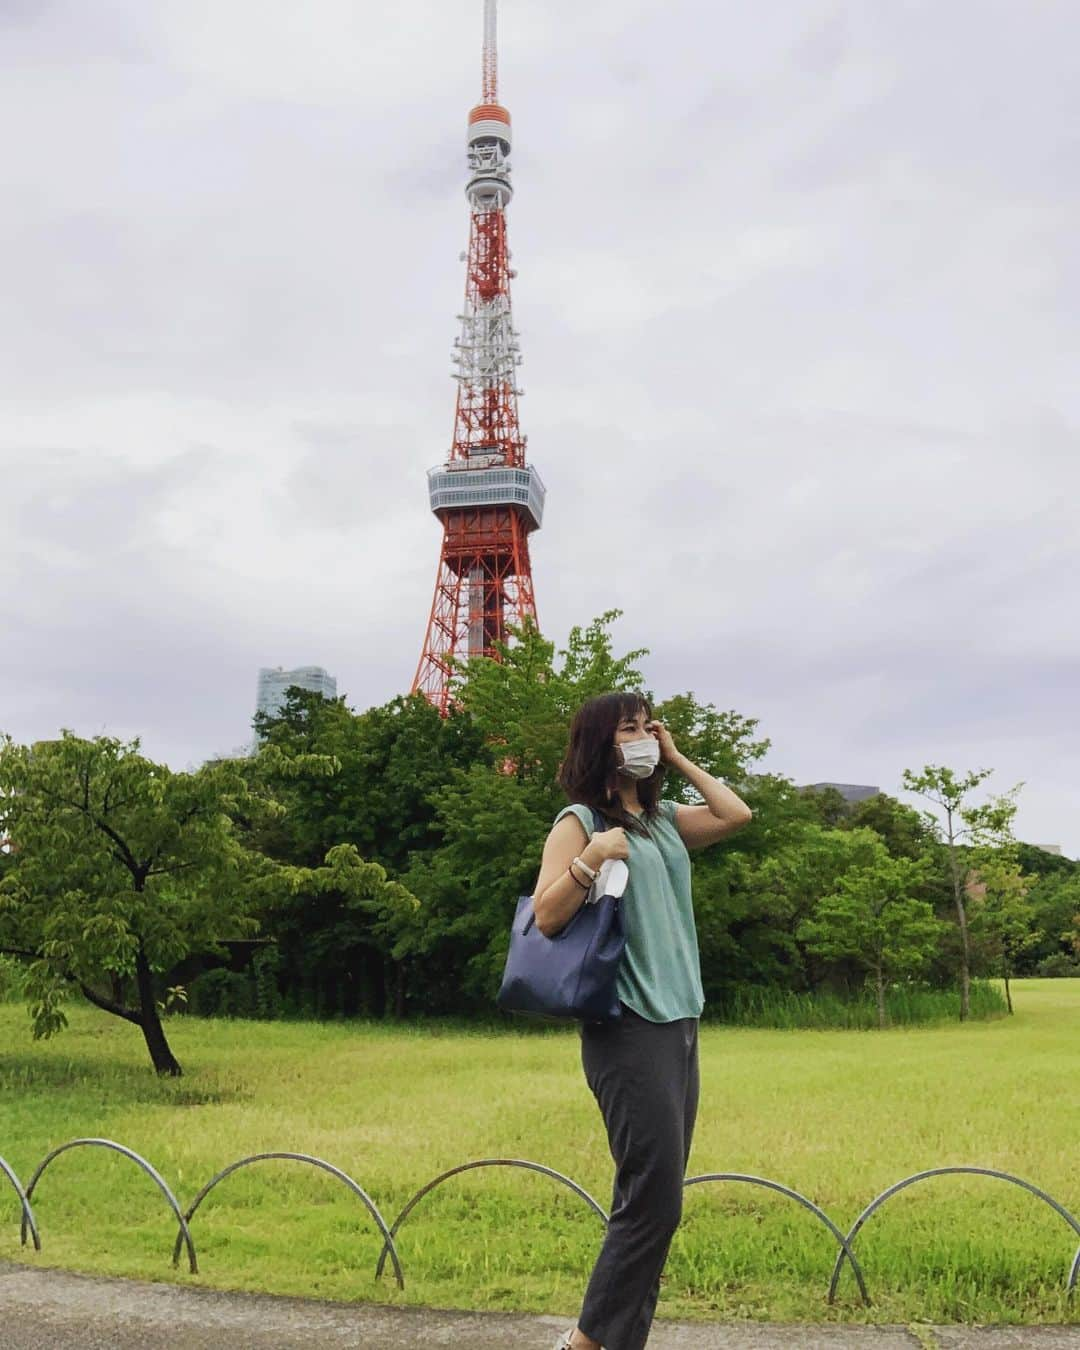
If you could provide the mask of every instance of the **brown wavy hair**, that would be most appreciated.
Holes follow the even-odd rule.
[[[652,712],[649,702],[641,692],[614,692],[590,698],[580,707],[571,724],[568,748],[558,774],[558,780],[571,803],[580,803],[600,811],[605,818],[626,829],[644,833],[643,823],[625,810],[616,790],[618,763],[614,739],[617,728],[625,718],[635,718],[642,709],[651,720]],[[649,778],[637,780],[639,799],[649,820],[656,815],[666,772],[665,766],[660,763]]]

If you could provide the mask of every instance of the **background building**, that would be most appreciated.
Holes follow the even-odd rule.
[[[260,668],[258,676],[256,711],[274,717],[285,704],[287,690],[294,686],[320,694],[325,698],[332,699],[337,697],[336,679],[320,666],[306,666],[287,670],[281,667],[273,668]]]
[[[880,790],[878,786],[849,784],[834,782],[819,782],[814,784],[804,785],[798,790],[820,792],[831,788],[838,792],[848,804],[853,805],[879,794]]]

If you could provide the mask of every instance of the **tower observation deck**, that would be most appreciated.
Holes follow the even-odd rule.
[[[456,660],[498,656],[497,643],[506,642],[508,625],[537,619],[527,538],[542,524],[545,490],[538,472],[526,462],[526,441],[519,426],[517,369],[523,359],[512,320],[510,294],[511,271],[505,213],[514,192],[510,181],[511,118],[497,97],[496,0],[485,0],[482,101],[469,112],[467,131],[468,178],[465,190],[471,214],[464,308],[452,357],[457,393],[452,444],[447,460],[428,472],[429,504],[443,526],[443,539],[430,618],[413,685],[445,715]]]

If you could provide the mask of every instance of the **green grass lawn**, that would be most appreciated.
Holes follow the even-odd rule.
[[[439,1171],[482,1156],[540,1161],[575,1178],[607,1208],[612,1171],[599,1114],[581,1076],[576,1033],[469,1032],[459,1028],[170,1021],[169,1034],[187,1075],[179,1081],[156,1081],[137,1030],[90,1009],[73,1008],[70,1029],[50,1043],[32,1044],[23,1007],[5,1004],[0,1012],[0,1153],[25,1181],[47,1150],[78,1135],[112,1137],[149,1158],[186,1205],[211,1174],[243,1154],[273,1149],[314,1153],[353,1175],[390,1222],[412,1193]],[[1080,1218],[1080,980],[1017,982],[1014,1018],[877,1033],[704,1027],[702,1034],[702,1102],[690,1171],[744,1171],[781,1181],[816,1201],[845,1230],[874,1195],[905,1175],[934,1166],[974,1164],[1007,1170],[1044,1188]],[[332,1298],[574,1313],[603,1230],[579,1198],[548,1178],[518,1170],[485,1169],[454,1178],[421,1203],[398,1236],[407,1289],[373,1276],[381,1241],[360,1202],[327,1174],[286,1161],[257,1164],[223,1181],[192,1220],[202,1273],[170,1267],[175,1224],[150,1180],[128,1161],[104,1150],[78,1149],[53,1162],[33,1199],[45,1247],[39,1257],[18,1247],[18,1205],[11,1187],[0,1189],[0,1258],[119,1275]],[[706,1184],[691,1189],[665,1277],[660,1314],[705,1319],[932,1321],[1080,1321],[1080,1291],[1069,1305],[1064,1282],[1079,1239],[1059,1216],[1021,1189],[988,1179],[952,1176],[921,1183],[900,1194],[869,1222],[856,1244],[875,1305],[864,1313],[847,1271],[834,1310],[824,1301],[835,1243],[811,1215],[784,1197],[741,1184]]]

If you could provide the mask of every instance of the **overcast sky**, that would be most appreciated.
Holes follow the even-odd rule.
[[[549,500],[532,559],[542,629],[556,640],[608,607],[620,606],[619,645],[650,647],[646,682],[660,695],[686,691],[753,717],[773,743],[767,766],[797,779],[898,785],[905,766],[993,767],[998,791],[1024,779],[1018,833],[1080,856],[1078,505],[1080,498],[1080,11],[1073,0],[775,0],[751,6],[727,0],[501,0],[500,95],[513,114],[515,321],[523,336],[521,421]],[[424,635],[440,542],[423,475],[448,452],[454,396],[449,357],[463,290],[465,116],[479,96],[481,0],[93,0],[0,0],[0,117],[3,121],[0,343],[0,727],[22,741],[72,729],[141,736],[147,753],[183,768],[248,737],[259,665],[323,664],[358,709],[409,689]]]

